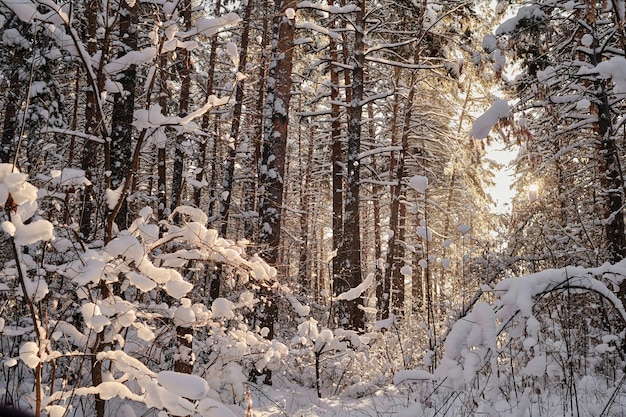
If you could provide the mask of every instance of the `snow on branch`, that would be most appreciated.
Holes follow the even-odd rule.
[[[509,116],[509,106],[506,100],[496,100],[486,112],[475,120],[470,131],[470,137],[477,139],[483,139],[487,137],[490,131],[498,122],[501,118],[505,118]]]
[[[328,36],[336,40],[340,40],[341,36],[336,32],[323,27],[312,22],[301,22],[296,24],[296,29],[308,29]]]
[[[358,154],[357,159],[358,160],[374,155],[382,153],[393,152],[402,150],[402,146],[380,146],[374,148],[367,151],[362,152]]]
[[[530,21],[543,20],[547,18],[546,14],[542,11],[539,5],[533,5],[520,8],[515,16],[503,22],[496,30],[495,34],[498,36],[507,34],[512,32],[516,30],[519,26],[521,22],[526,21]]]
[[[336,6],[331,6],[323,4],[314,3],[310,1],[302,1],[297,4],[298,9],[306,8],[319,10],[325,12],[335,14],[339,14],[352,13],[360,10],[356,5]]]
[[[38,12],[37,7],[33,2],[24,0],[2,0],[2,4],[11,10],[19,19],[25,23],[30,23],[36,19],[40,20],[42,15]]]
[[[176,126],[185,131],[193,132],[199,130],[199,126],[192,121],[201,116],[214,107],[220,106],[226,104],[230,100],[229,96],[218,98],[212,94],[205,105],[190,113],[184,117],[163,115],[161,106],[157,104],[152,105],[149,109],[139,109],[134,112],[134,120],[133,125],[139,130],[162,127],[161,126]]]
[[[626,58],[619,56],[615,56],[606,61],[599,63],[596,67],[592,68],[581,67],[577,75],[582,75],[599,74],[601,78],[612,81],[614,85],[613,92],[616,94],[622,94],[626,93]]]
[[[53,224],[46,220],[40,219],[28,221],[38,213],[38,189],[27,181],[28,175],[21,172],[11,164],[0,164],[0,207],[4,207],[11,204],[14,208],[7,213],[9,219],[2,222],[2,229],[8,234],[13,237],[16,244],[22,246],[27,246],[42,241],[48,241],[54,238]]]
[[[210,37],[218,33],[218,31],[224,28],[236,26],[241,22],[241,18],[234,12],[230,12],[222,16],[211,18],[201,18],[197,19],[195,28],[187,32],[182,32],[179,34],[183,37],[192,36],[198,34]]]
[[[373,274],[369,274],[365,280],[360,284],[358,286],[338,295],[335,300],[342,300],[351,301],[359,297],[371,286],[373,282],[374,276]]]

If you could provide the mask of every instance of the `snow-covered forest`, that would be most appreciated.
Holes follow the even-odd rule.
[[[465,416],[626,416],[626,184],[622,167],[626,162],[626,7],[623,0],[273,0],[0,0],[0,403],[40,417]],[[511,175],[514,198],[496,211],[494,186]],[[492,150],[505,149],[512,157],[505,167]]]

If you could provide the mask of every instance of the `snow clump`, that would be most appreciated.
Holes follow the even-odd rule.
[[[475,120],[470,131],[470,137],[477,139],[483,139],[487,137],[491,129],[497,124],[500,119],[505,118],[509,116],[509,106],[506,100],[496,100],[486,112]]]
[[[428,178],[424,176],[418,175],[414,175],[409,181],[409,186],[419,193],[424,194],[426,191],[428,187]]]
[[[37,213],[38,209],[37,199],[38,197],[38,189],[27,181],[27,174],[20,173],[18,169],[11,164],[0,164],[0,206],[4,206],[9,202],[12,206],[9,214],[9,220],[2,222],[2,229],[8,234],[13,237],[16,244],[23,246],[30,245],[42,241],[48,241],[54,239],[53,227],[52,223],[42,219],[31,221],[27,224],[24,224]]]

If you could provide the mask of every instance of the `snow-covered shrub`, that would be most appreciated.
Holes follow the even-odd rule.
[[[607,412],[622,397],[624,323],[626,323],[626,312],[622,303],[610,288],[619,286],[626,271],[623,263],[591,269],[569,267],[556,270],[548,270],[523,277],[505,279],[493,287],[494,303],[477,302],[469,313],[456,322],[445,340],[443,357],[432,375],[424,370],[401,371],[396,374],[395,383],[413,382],[420,386],[420,403],[432,406],[434,410],[422,409],[427,414],[436,409],[446,409],[448,414],[461,415],[479,413],[491,415],[547,415],[554,413],[581,415],[598,415]]]
[[[319,397],[342,395],[359,397],[375,391],[381,382],[381,375],[376,359],[376,355],[372,353],[371,336],[367,334],[361,335],[353,331],[341,329],[320,328],[318,321],[313,318],[309,318],[301,323],[297,328],[298,332],[291,340],[291,352],[288,363],[284,367],[284,371],[287,377],[298,384],[306,387],[315,388]]]
[[[0,165],[0,201],[6,208],[3,212],[3,231],[9,235],[16,255],[0,269],[0,289],[5,297],[0,325],[3,401],[53,415],[93,414],[93,408],[106,401],[109,405],[132,404],[138,410],[163,410],[172,415],[206,414],[207,409],[221,410],[222,415],[230,415],[244,399],[244,386],[251,367],[261,370],[287,353],[285,345],[264,339],[261,329],[250,329],[244,318],[258,301],[253,292],[240,289],[253,282],[255,286],[272,284],[275,271],[259,258],[247,256],[242,245],[219,237],[216,231],[205,227],[206,217],[200,210],[182,206],[173,213],[182,216],[179,223],[156,224],[149,207],[144,208],[132,224],[110,241],[80,242],[71,226],[57,226],[37,217],[37,196],[45,196],[49,208],[56,200],[65,198],[61,184],[65,175],[75,187],[86,183],[80,172],[55,172],[44,178],[49,188],[40,192],[10,165]],[[208,266],[220,264],[232,290],[228,298],[218,298],[209,303],[198,289],[204,284],[190,270],[205,271]],[[190,349],[184,352],[178,339],[180,327],[189,329]],[[188,361],[195,372],[191,375],[174,371],[178,361]]]

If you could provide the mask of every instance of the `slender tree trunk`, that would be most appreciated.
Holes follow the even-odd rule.
[[[602,190],[605,190],[605,231],[607,246],[607,254],[610,262],[616,263],[626,258],[626,230],[623,211],[624,201],[624,178],[620,163],[617,147],[612,133],[610,106],[606,92],[604,81],[602,81],[601,89],[602,95],[598,111],[599,119],[597,125],[597,130],[600,137],[600,182]],[[626,305],[626,280],[621,282],[618,292],[619,299]]]
[[[404,254],[404,243],[405,207],[402,201],[402,195],[403,181],[405,173],[405,157],[408,150],[408,139],[411,128],[411,123],[413,111],[413,103],[415,94],[417,78],[415,71],[411,77],[411,85],[404,113],[403,130],[401,141],[401,150],[398,157],[396,179],[396,183],[393,188],[394,192],[392,199],[390,221],[390,237],[388,242],[387,265],[385,272],[386,278],[392,281],[391,302],[395,314],[401,314],[404,307],[404,278],[401,272],[401,267]]]
[[[136,66],[132,65],[122,72],[119,81],[123,88],[122,92],[114,94],[110,148],[109,164],[105,169],[110,172],[110,189],[116,189],[122,186],[129,172],[131,156],[132,128],[135,100]],[[119,32],[125,36],[120,36],[123,48],[120,52],[120,56],[137,49],[138,35],[137,31],[139,4],[135,3],[131,8],[126,1],[120,1],[121,9],[119,13]],[[128,207],[126,196],[120,196],[123,200],[123,204],[117,214],[115,221],[120,229],[125,229],[129,226],[128,213]]]
[[[193,371],[193,355],[192,350],[194,333],[192,325],[190,324],[176,326],[177,354],[173,369],[177,372],[191,374]],[[176,140],[176,144],[173,168],[172,195],[171,207],[172,212],[181,202],[183,190],[184,151],[182,147],[183,143],[186,138],[185,134],[178,134]],[[189,111],[190,104],[191,76],[191,52],[185,48],[180,51],[181,58],[179,70],[179,74],[181,78],[181,88],[179,106],[179,116],[184,117]],[[180,4],[182,8],[181,13],[185,30],[190,30],[192,25],[192,7],[191,0],[182,0]]]
[[[4,94],[5,98],[4,116],[3,125],[2,137],[0,145],[0,163],[13,163],[15,152],[15,141],[18,136],[17,120],[17,116],[22,94],[24,94],[25,89],[20,79],[21,65],[24,65],[24,54],[22,48],[16,46],[12,61],[20,65],[15,65],[12,69],[12,74],[9,83],[9,87]]]
[[[608,97],[604,94],[599,110],[598,133],[600,137],[601,176],[600,181],[603,190],[606,190],[606,216],[605,231],[607,240],[609,260],[613,262],[620,262],[626,255],[626,241],[623,209],[624,199],[624,180],[619,162],[619,158],[616,145],[611,130],[611,122],[610,105],[608,101]]]
[[[311,277],[309,263],[310,248],[309,235],[309,224],[310,218],[309,211],[310,193],[309,186],[311,179],[311,172],[312,162],[315,140],[315,130],[314,123],[311,123],[308,130],[307,147],[307,151],[306,156],[302,155],[302,150],[303,146],[300,132],[298,137],[299,141],[298,147],[300,154],[298,167],[299,173],[299,179],[298,183],[300,198],[300,243],[298,269],[299,282],[305,291],[310,291],[313,287],[309,277]],[[305,169],[302,168],[304,162]]]
[[[180,205],[183,193],[184,150],[183,145],[187,136],[181,133],[177,135],[173,165],[170,209],[173,211],[176,207]],[[180,58],[178,69],[181,82],[179,105],[178,114],[182,117],[186,116],[189,111],[190,106],[191,72],[191,53],[187,48],[183,48],[177,51]],[[183,25],[186,31],[190,31],[192,24],[192,7],[191,0],[182,0],[179,4],[181,8],[181,15],[183,19]]]
[[[392,276],[392,310],[396,316],[404,316],[405,288],[405,277],[402,271],[402,266],[404,266],[405,255],[406,223],[406,205],[404,201],[401,201],[399,206],[397,235],[396,244],[396,256],[398,267],[394,269],[394,273]]]
[[[89,240],[94,231],[95,221],[94,217],[97,213],[96,198],[94,187],[96,182],[95,175],[98,164],[98,145],[95,141],[86,140],[82,156],[81,167],[85,172],[85,177],[91,181],[91,185],[86,186],[83,193],[83,209],[81,215],[80,228],[80,232],[84,240]],[[96,76],[95,85],[88,85],[86,93],[85,120],[85,133],[91,135],[96,133],[101,122],[99,118],[98,106],[99,102],[97,96],[102,89],[104,82],[101,72],[99,70]],[[87,12],[87,35],[89,40],[87,44],[87,51],[93,56],[98,51],[99,47],[96,34],[98,26],[99,3],[95,1],[88,3]],[[96,86],[99,91],[93,91]]]
[[[157,217],[159,221],[165,220],[167,207],[167,197],[166,150],[167,142],[166,138],[165,127],[162,127],[163,131],[159,132],[162,136],[162,140],[158,140],[156,144],[157,148],[157,188],[158,196]],[[160,61],[159,75],[160,81],[159,96],[158,101],[163,115],[167,114],[167,99],[168,95],[167,86],[167,76],[168,54],[161,54]]]
[[[213,129],[212,141],[213,145],[212,154],[213,161],[210,172],[208,213],[209,220],[214,218],[218,174],[217,171],[219,147],[217,120],[213,119]],[[205,269],[208,280],[208,305],[211,305],[214,300],[220,297],[220,293],[222,277],[222,267],[219,263],[214,266],[209,266]],[[215,72],[218,42],[218,37],[214,36],[211,41],[210,51],[207,74],[207,83],[206,92],[207,100],[211,95],[215,94]],[[202,144],[202,159],[199,172],[197,174],[196,180],[200,181],[204,174],[207,161],[207,157],[208,137]],[[201,126],[206,133],[211,130],[211,115],[208,111],[203,116]],[[196,188],[194,195],[194,199],[196,206],[200,207],[201,193],[201,188]],[[215,6],[215,15],[219,16],[221,7],[221,0],[217,0]]]
[[[99,109],[99,100],[98,96],[104,88],[104,77],[102,73],[102,63],[108,50],[108,34],[99,46],[96,35],[98,27],[98,16],[100,12],[99,3],[94,1],[87,6],[87,35],[89,40],[87,44],[87,52],[93,56],[100,49],[104,50],[99,67],[96,72],[96,78],[87,88],[85,100],[85,134],[94,135],[100,128],[103,121]],[[98,210],[96,203],[96,192],[95,188],[96,180],[95,170],[98,165],[98,159],[99,145],[93,141],[86,141],[81,160],[81,167],[85,172],[85,177],[91,181],[91,185],[85,187],[83,197],[83,212],[81,213],[80,232],[83,239],[87,241],[91,239],[96,227],[94,218],[97,214]],[[96,337],[96,342],[92,348],[93,360],[92,358],[91,381],[94,387],[102,383],[102,362],[96,359],[95,355],[103,349],[102,340],[105,333],[101,332]],[[96,393],[95,398],[95,411],[96,417],[104,417],[106,402]],[[103,281],[100,286],[102,300],[110,295],[108,288]]]
[[[222,192],[219,217],[220,223],[220,231],[223,237],[227,235],[229,212],[231,203],[234,180],[234,175],[237,150],[240,140],[239,138],[244,96],[245,80],[240,80],[235,87],[235,104],[233,110],[233,115],[230,134],[232,144],[228,149],[228,155],[225,163],[224,176],[222,186]],[[241,38],[239,48],[239,59],[238,72],[244,73],[246,69],[250,26],[250,18],[253,4],[253,0],[249,0],[244,8]]]
[[[335,253],[332,259],[332,270],[333,282],[339,282],[341,275],[342,260],[346,256],[342,253],[338,252],[342,250],[343,232],[343,191],[344,169],[343,152],[341,140],[341,132],[340,109],[338,104],[339,94],[339,73],[337,45],[335,39],[331,37],[329,41],[330,72],[331,90],[330,96],[331,104],[331,152],[332,174],[332,206],[333,214],[332,218],[333,238],[333,250]],[[329,7],[334,7],[334,0],[328,0]],[[336,20],[333,20],[332,28],[336,28]]]
[[[277,0],[275,4],[275,16],[273,22],[272,56],[270,66],[267,88],[266,109],[265,114],[269,116],[265,119],[262,152],[259,170],[260,184],[263,189],[260,194],[259,205],[260,228],[259,235],[259,242],[264,250],[265,260],[275,267],[279,257],[285,168],[289,113],[293,51],[293,43],[295,32],[295,22],[286,16],[285,11],[289,8],[296,9],[296,0]],[[261,286],[260,298],[265,300],[260,306],[258,314],[262,326],[268,329],[267,338],[271,340],[274,336],[274,323],[277,313],[277,306],[274,292],[266,286]],[[265,374],[265,384],[271,384],[271,373],[268,369]]]
[[[421,250],[420,245],[416,245],[415,252],[413,253],[412,264],[412,268],[413,272],[411,286],[412,308],[413,313],[418,313],[421,309],[424,303],[424,268],[420,265],[420,261],[422,258],[423,251]],[[418,238],[418,242],[420,242],[420,238]]]
[[[268,56],[268,49],[270,38],[269,18],[267,15],[267,3],[261,2],[260,7],[262,16],[261,57],[259,66],[258,83],[257,88],[258,94],[254,119],[253,123],[254,127],[253,140],[253,151],[250,176],[250,180],[249,195],[246,199],[246,211],[251,214],[246,216],[245,235],[248,240],[253,241],[258,241],[258,218],[251,213],[258,213],[259,210],[258,205],[259,196],[257,191],[259,187],[259,175],[258,168],[260,164],[261,156],[261,148],[263,141],[263,135],[264,117]]]
[[[373,184],[372,189],[373,198],[372,199],[373,223],[374,247],[375,277],[376,288],[377,312],[376,318],[379,320],[383,318],[383,311],[386,305],[388,310],[388,301],[386,304],[385,300],[388,300],[388,291],[386,294],[383,284],[383,267],[382,250],[381,221],[381,212],[380,199],[383,187],[377,184]],[[374,122],[375,114],[372,102],[367,104],[368,116],[368,136],[373,139],[376,135],[376,126]],[[372,158],[372,168],[374,172],[378,172],[377,157]]]
[[[354,49],[352,77],[352,94],[349,106],[347,172],[345,202],[343,250],[345,254],[339,279],[335,284],[335,293],[339,294],[357,286],[362,282],[361,259],[360,214],[360,169],[358,157],[360,152],[364,87],[364,75],[365,55],[364,50],[365,0],[355,2],[359,9],[356,13],[354,25],[355,29],[354,37]],[[358,308],[364,304],[362,295],[353,300],[342,300],[338,302],[337,309],[338,323],[342,326],[356,330],[363,330],[365,325],[363,309]]]
[[[207,79],[206,94],[207,102],[211,95],[214,95],[215,73],[216,59],[217,55],[218,37],[214,36],[211,40],[210,46],[209,59],[207,66]],[[200,151],[201,159],[199,162],[199,168],[196,174],[196,181],[201,182],[206,175],[208,136],[206,136],[202,142]],[[211,113],[207,111],[203,116],[201,126],[203,131],[208,133],[210,131]],[[194,190],[194,202],[197,208],[201,206],[202,188],[199,187]],[[211,174],[209,186],[210,193],[213,193],[216,188],[216,175]],[[221,0],[216,0],[214,8],[214,16],[220,16]],[[213,135],[213,144],[217,143],[217,135]],[[208,216],[210,219],[213,215],[212,210],[208,210]],[[214,170],[216,165],[214,162],[212,165]],[[212,195],[208,198],[211,200]],[[213,157],[216,156],[214,152]]]
[[[415,96],[417,88],[418,76],[417,70],[413,70],[409,82],[409,92],[404,110],[403,127],[401,141],[401,150],[398,156],[396,176],[396,183],[393,188],[393,192],[389,227],[392,232],[388,244],[387,262],[385,274],[387,279],[392,280],[391,303],[395,314],[402,315],[404,310],[405,288],[403,275],[401,271],[405,252],[404,247],[406,216],[406,207],[401,200],[406,161],[406,155],[408,151],[408,141],[411,130]],[[413,60],[413,64],[418,64],[420,59],[420,46],[417,45]],[[423,21],[424,13],[421,13],[417,27],[423,27]],[[424,0],[422,10],[426,10],[426,5]]]
[[[392,278],[398,268],[396,260],[396,243],[398,231],[397,225],[398,219],[398,208],[399,210],[402,177],[397,174],[401,172],[398,168],[398,159],[403,160],[404,152],[403,148],[399,153],[398,157],[392,152],[389,165],[389,178],[390,182],[396,181],[390,190],[391,198],[389,228],[391,232],[387,242],[387,250],[382,281],[376,291],[382,295],[378,305],[381,319],[385,319],[389,317],[393,291]],[[393,103],[391,125],[391,145],[394,146],[398,144],[398,123],[400,103],[400,96],[396,95]],[[401,69],[395,68],[395,86],[400,83]]]

